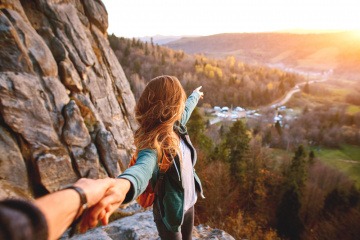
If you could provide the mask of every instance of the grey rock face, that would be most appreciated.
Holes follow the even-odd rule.
[[[105,33],[108,27],[108,17],[107,12],[104,5],[103,4],[100,0],[95,0],[93,1],[85,1],[84,4],[86,14],[90,19],[92,23],[96,25],[99,29],[101,29],[103,33]]]
[[[120,167],[119,163],[120,157],[116,148],[116,145],[112,137],[111,133],[105,130],[100,130],[97,135],[96,140],[97,146],[98,146],[102,162],[105,168],[111,177],[116,177],[120,172]]]
[[[133,114],[135,101],[124,73],[109,45],[106,32],[108,26],[107,13],[101,0],[83,1],[76,0],[72,1],[38,0],[34,1],[4,0],[0,6],[0,152],[0,199],[8,196],[25,197],[44,194],[46,190],[52,192],[83,177],[98,178],[118,175],[121,171],[120,166],[128,162],[133,151],[133,131],[136,127]],[[9,169],[15,170],[18,174],[13,174]]]
[[[16,197],[18,192],[21,192],[25,194],[29,194],[28,178],[26,170],[25,162],[18,146],[15,139],[12,137],[10,132],[4,128],[0,126],[0,156],[2,156],[0,159],[0,175],[2,176],[2,180],[0,182],[0,197],[11,197],[14,193]],[[22,197],[21,195],[17,197]]]
[[[152,211],[148,210],[148,211],[137,213],[132,216],[126,217],[115,221],[106,226],[99,227],[89,231],[84,234],[80,235],[75,235],[71,240],[90,240],[94,239],[101,240],[145,240],[145,239],[149,240],[160,239],[158,234],[154,220]],[[223,231],[218,229],[214,229],[208,226],[199,225],[199,226],[194,227],[192,237],[193,240],[209,239],[216,240],[235,240],[232,236],[227,233]],[[66,234],[60,239],[64,240],[69,239]]]

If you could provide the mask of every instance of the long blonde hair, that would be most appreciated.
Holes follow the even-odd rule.
[[[179,152],[179,138],[173,130],[174,123],[178,120],[180,120],[185,105],[186,95],[178,79],[173,76],[160,76],[153,79],[148,83],[136,105],[135,111],[135,115],[140,127],[135,131],[134,142],[137,149],[139,151],[143,149],[152,149],[156,150],[158,158],[158,163],[160,170],[165,171],[170,167],[172,158]],[[161,158],[165,155],[168,158]]]

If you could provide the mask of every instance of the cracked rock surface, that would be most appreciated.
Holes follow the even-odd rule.
[[[134,97],[122,68],[110,47],[107,38],[108,16],[103,3],[99,0],[86,1],[82,0],[59,1],[55,0],[1,0],[0,5],[0,169],[0,199],[7,197],[30,198],[54,191],[74,182],[81,177],[98,178],[117,176],[127,164],[133,151],[133,131],[136,127],[133,114],[135,103]]]

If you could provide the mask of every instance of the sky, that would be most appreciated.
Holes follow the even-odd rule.
[[[359,0],[241,0],[126,0],[102,0],[108,12],[109,22],[108,33],[123,37],[139,37],[161,35],[169,36],[200,35],[210,35],[220,33],[249,32],[266,32],[290,30],[296,29],[317,30],[360,30]]]

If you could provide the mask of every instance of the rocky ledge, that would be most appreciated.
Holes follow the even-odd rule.
[[[100,227],[90,230],[84,234],[75,235],[71,238],[68,237],[67,232],[60,240],[91,240],[95,239],[100,240],[133,240],[156,239],[160,239],[154,222],[152,210],[142,211],[141,213],[141,208],[135,204],[129,208],[121,211],[123,214],[136,213],[131,216],[126,217],[113,221],[109,225]],[[221,230],[200,224],[193,229],[193,240],[207,239],[218,240],[235,240],[232,236]]]

